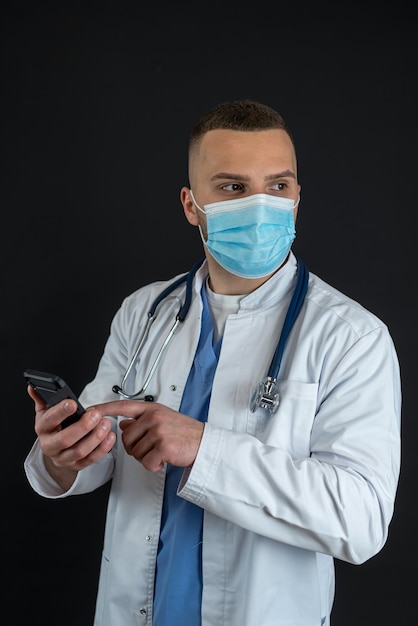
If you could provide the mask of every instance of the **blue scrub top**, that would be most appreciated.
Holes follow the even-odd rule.
[[[184,626],[189,623],[198,626],[201,622],[202,570],[201,566],[203,509],[177,496],[177,488],[185,468],[167,465],[167,470],[156,571],[154,601],[153,626]],[[207,300],[205,287],[202,287],[201,294],[203,305],[201,332],[193,364],[188,377],[179,411],[203,422],[207,420],[212,384],[218,361],[222,340],[221,336],[213,346],[213,324]]]

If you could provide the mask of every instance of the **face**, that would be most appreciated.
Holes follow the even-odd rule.
[[[210,203],[241,198],[255,194],[261,193],[290,198],[296,203],[300,189],[297,179],[297,169],[296,158],[292,142],[287,133],[279,129],[247,132],[217,129],[205,134],[200,144],[193,149],[189,159],[189,179],[195,199],[201,208]],[[198,210],[193,201],[188,187],[182,187],[181,198],[186,217],[191,224],[201,226],[203,237],[207,237],[205,214]],[[297,206],[294,210],[296,222]]]

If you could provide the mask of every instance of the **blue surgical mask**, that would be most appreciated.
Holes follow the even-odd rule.
[[[203,209],[198,205],[191,190],[192,200],[198,209],[206,214],[207,232],[207,241],[205,241],[200,230],[204,244],[217,262],[229,272],[240,277],[253,279],[267,276],[280,267],[287,257],[295,236],[294,209],[299,202],[299,197],[296,203],[291,199],[265,194],[257,194],[243,198],[207,204]]]

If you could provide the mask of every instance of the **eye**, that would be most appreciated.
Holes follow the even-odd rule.
[[[287,183],[283,182],[277,182],[279,183],[275,183],[272,187],[275,191],[284,191],[287,187]]]
[[[230,191],[241,191],[243,188],[244,187],[240,184],[235,182],[234,183],[230,183],[225,185],[222,185],[221,189],[223,190]]]

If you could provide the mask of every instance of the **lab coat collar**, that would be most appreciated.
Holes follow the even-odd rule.
[[[253,292],[243,297],[240,302],[240,309],[245,310],[249,310],[265,306],[270,306],[281,299],[288,294],[289,290],[293,288],[296,279],[297,267],[297,259],[291,250],[287,262],[277,271],[263,284]],[[201,288],[208,275],[207,261],[205,259],[196,274],[194,285],[195,292],[200,294]]]

